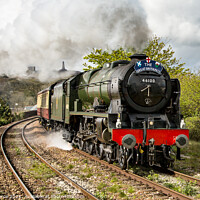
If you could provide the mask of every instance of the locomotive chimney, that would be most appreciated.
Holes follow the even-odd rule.
[[[134,54],[128,57],[132,59],[130,60],[136,59],[141,60],[145,60],[147,56],[144,54]]]

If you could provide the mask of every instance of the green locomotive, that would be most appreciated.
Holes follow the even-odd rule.
[[[38,115],[41,116],[41,121],[47,128],[64,129],[68,130],[63,134],[64,139],[72,143],[88,153],[97,155],[101,159],[105,158],[109,162],[117,160],[122,168],[126,168],[130,162],[153,165],[159,163],[164,167],[168,167],[174,161],[170,156],[171,145],[176,145],[178,149],[185,147],[188,143],[189,134],[188,130],[179,128],[181,119],[179,104],[180,90],[180,85],[178,79],[170,79],[169,75],[163,66],[159,63],[148,58],[143,53],[131,56],[132,61],[121,60],[106,64],[101,68],[80,73],[80,74],[58,82],[52,85],[48,88],[38,93]]]

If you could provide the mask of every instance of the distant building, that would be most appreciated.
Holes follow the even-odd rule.
[[[26,111],[37,110],[37,105],[33,105],[35,106],[26,106],[24,107],[24,111]]]
[[[24,110],[27,111],[31,110],[33,106],[26,106],[25,105]]]
[[[1,78],[9,78],[6,74],[2,74],[0,77]]]
[[[63,60],[62,64],[62,68],[57,72],[62,73],[67,71],[66,67],[65,69],[65,64]]]
[[[37,72],[36,69],[36,67],[34,66],[28,66],[28,68],[26,72],[28,74],[33,74]]]

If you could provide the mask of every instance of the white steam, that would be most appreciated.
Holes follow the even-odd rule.
[[[14,1],[10,0],[1,0],[0,7],[0,73],[23,76],[29,65],[35,65],[39,70],[41,79],[43,78],[40,74],[46,74],[45,78],[47,78],[47,74],[51,73],[59,69],[62,60],[66,60],[66,66],[68,70],[80,70],[84,67],[80,65],[83,63],[82,57],[86,54],[91,51],[91,48],[115,48],[120,46],[127,47],[132,47],[140,49],[148,37],[149,31],[142,9],[138,7],[134,1],[128,0],[72,0],[18,0]]]
[[[72,150],[73,147],[72,147],[70,143],[66,142],[62,137],[63,132],[64,133],[63,131],[58,131],[60,132],[51,132],[47,135],[45,139],[45,144],[46,142],[47,147],[55,147],[65,150]]]

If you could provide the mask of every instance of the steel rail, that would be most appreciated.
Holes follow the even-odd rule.
[[[3,133],[1,137],[1,150],[4,158],[7,164],[14,176],[16,180],[22,189],[26,196],[26,198],[28,198],[34,200],[35,200],[35,197],[34,196],[26,186],[23,182],[14,168],[11,163],[9,159],[6,154],[4,146],[4,139],[6,134],[10,129],[19,124],[36,118],[38,117],[32,117],[30,118],[26,118],[28,119],[21,120],[13,124],[6,129]]]
[[[179,177],[186,181],[190,181],[195,183],[200,186],[200,179],[198,179],[188,175],[175,171],[172,169],[164,169],[159,166],[153,166],[152,169],[165,174],[168,174],[175,177]]]
[[[176,177],[179,177],[185,180],[186,181],[190,181],[194,182],[198,185],[200,186],[200,179],[195,178],[190,176],[176,171],[170,170],[170,172],[174,173],[175,178]]]
[[[90,199],[94,200],[98,200],[99,199],[92,194],[86,190],[81,186],[65,175],[59,171],[50,164],[43,158],[32,148],[27,140],[26,140],[24,132],[25,132],[25,128],[30,124],[34,122],[33,121],[28,123],[24,126],[24,127],[22,131],[22,139],[24,143],[30,151],[36,155],[36,157],[37,157],[50,168],[58,175],[64,179],[65,180],[69,182],[77,189],[87,197]]]
[[[116,171],[116,172],[124,175],[136,181],[141,182],[144,184],[149,186],[169,196],[171,196],[177,199],[184,200],[189,200],[194,199],[190,197],[177,192],[159,184],[151,181],[147,179],[142,177],[135,174],[129,173],[114,165],[110,164],[107,162],[103,160],[99,160],[99,158],[93,156],[88,154],[88,153],[82,151],[78,149],[75,149],[75,151],[87,157],[104,165],[111,169]]]

